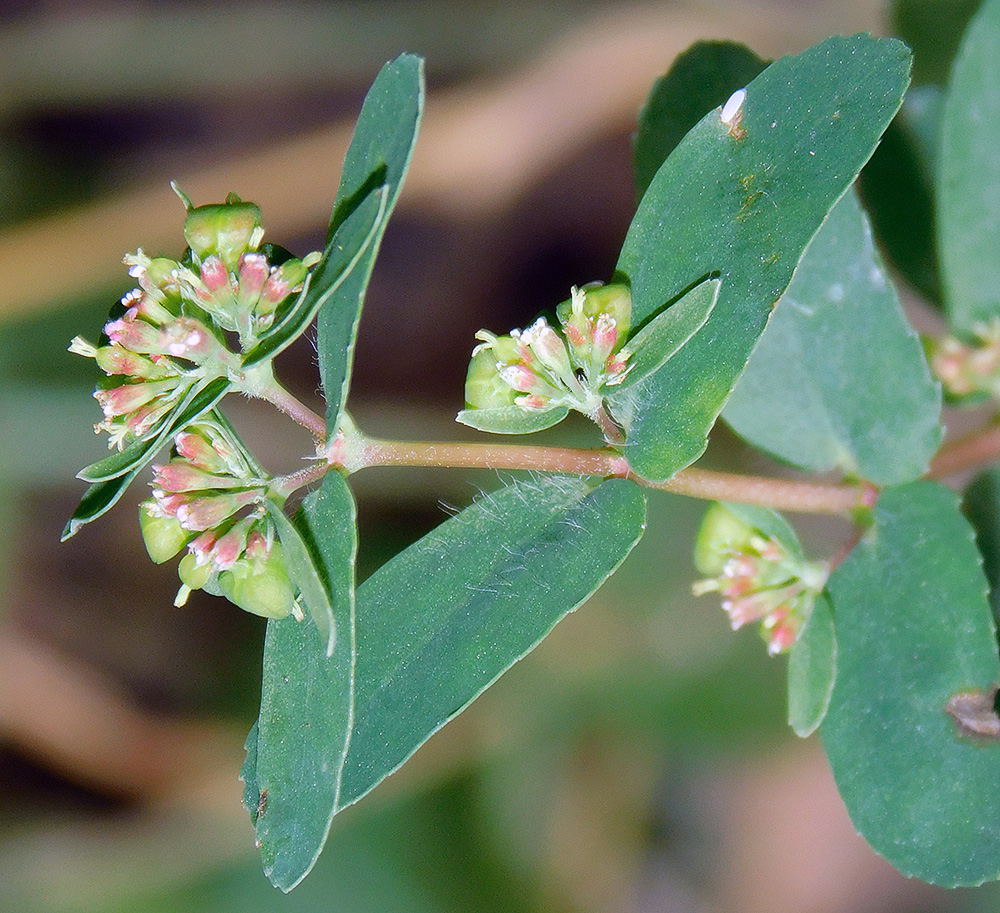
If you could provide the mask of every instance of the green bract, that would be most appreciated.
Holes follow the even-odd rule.
[[[232,193],[226,203],[203,205],[190,210],[184,222],[184,237],[194,256],[200,261],[210,255],[218,256],[232,272],[237,268],[239,257],[247,250],[258,246],[253,242],[261,227],[261,211],[255,204],[242,202]]]

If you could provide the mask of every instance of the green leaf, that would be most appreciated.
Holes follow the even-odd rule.
[[[243,368],[247,368],[279,354],[306,330],[325,303],[334,299],[338,291],[355,269],[365,262],[365,257],[376,238],[383,230],[388,217],[388,189],[383,186],[376,186],[362,194],[357,204],[339,225],[325,249],[323,257],[310,274],[296,301],[271,329],[242,359]],[[379,175],[377,171],[370,183],[375,183]]]
[[[388,218],[394,206],[408,167],[422,114],[424,95],[422,59],[405,53],[384,66],[367,94],[343,165],[328,236],[335,234],[355,198],[371,182],[373,174],[386,188],[385,210],[375,227],[374,236],[360,261],[320,310],[318,322],[318,352],[322,385],[327,402],[327,427],[330,438],[335,434],[350,383],[355,341],[364,297]]]
[[[333,606],[333,599],[329,581],[322,572],[317,557],[310,548],[294,523],[286,516],[278,503],[268,498],[263,502],[269,516],[275,524],[282,549],[289,577],[299,589],[301,598],[324,642],[327,656],[332,656],[336,640],[336,627]]]
[[[228,391],[231,385],[227,378],[217,377],[207,381],[198,381],[190,387],[176,406],[159,426],[156,433],[144,440],[137,441],[119,452],[90,464],[77,473],[77,477],[87,482],[99,482],[109,480],[141,468],[151,461],[173,434],[193,422],[216,405]]]
[[[999,724],[988,696],[1000,673],[994,627],[986,599],[986,585],[970,527],[959,512],[955,494],[933,483],[920,482],[885,491],[874,508],[874,527],[832,574],[827,588],[835,613],[837,640],[837,675],[830,706],[820,731],[833,774],[854,825],[875,850],[906,875],[945,886],[972,885],[1000,877],[1000,741],[975,735],[945,711],[956,694],[984,690],[990,705],[987,716]]]
[[[155,436],[143,443],[141,448],[133,450],[133,445],[120,453],[91,464],[77,475],[90,482],[90,477],[105,477],[94,480],[85,493],[62,532],[61,541],[65,541],[74,535],[83,526],[101,517],[115,505],[138,474],[156,455],[174,432],[180,430],[214,407],[228,391],[230,384],[226,378],[217,378],[204,385],[196,385],[185,396],[180,407],[174,411]]]
[[[91,483],[61,534],[61,541],[65,541],[77,533],[80,527],[99,518],[114,506],[142,467],[138,467],[109,480]]]
[[[247,757],[241,776],[245,783],[244,802],[254,824],[265,873],[276,886],[288,892],[310,871],[326,840],[339,797],[342,772],[353,721],[355,656],[353,580],[356,543],[354,502],[344,479],[333,471],[327,475],[321,488],[305,498],[299,520],[310,555],[325,583],[334,595],[333,608],[340,633],[331,653],[325,654],[312,620],[297,623],[292,617],[269,621],[265,643],[260,717],[247,739]],[[287,556],[291,550],[285,537],[281,540]]]
[[[358,591],[355,725],[342,784],[341,807],[356,801],[397,768],[434,733],[472,701],[516,661],[531,651],[560,619],[583,603],[618,567],[643,533],[646,498],[630,480],[609,480],[595,487],[578,478],[544,477],[536,480],[515,482],[475,502],[379,569]]]
[[[974,18],[964,38],[951,75],[943,116],[941,165],[938,187],[938,224],[945,303],[952,327],[968,331],[976,324],[1000,316],[1000,124],[1000,67],[996,66],[1000,48],[1000,1],[986,0]]]
[[[516,405],[484,409],[464,409],[457,414],[456,421],[481,431],[502,434],[523,434],[537,432],[558,424],[568,415],[569,411],[565,406],[543,411],[528,411]]]
[[[819,472],[835,469],[884,485],[901,483],[921,476],[940,441],[940,389],[931,377],[918,336],[907,324],[895,290],[882,268],[867,221],[852,192],[836,205],[810,245],[722,414],[727,423],[748,442],[800,467]]]
[[[775,539],[792,557],[804,560],[805,556],[800,541],[794,529],[781,514],[771,508],[734,502],[719,502],[727,511],[743,523],[760,532],[764,538]]]
[[[977,544],[983,561],[983,568],[990,590],[990,599],[995,619],[1000,617],[1000,470],[992,468],[975,477],[963,494],[963,509],[975,531]]]
[[[663,480],[698,457],[706,446],[707,435],[765,326],[770,310],[788,285],[802,253],[828,213],[854,179],[899,106],[908,80],[909,53],[899,41],[862,36],[832,38],[798,55],[777,60],[747,86],[739,129],[731,131],[714,110],[684,138],[660,169],[642,200],[624,243],[617,270],[631,283],[635,321],[640,323],[701,277],[716,274],[723,280],[718,301],[706,325],[675,357],[639,387],[627,430],[626,452],[635,472],[651,480]]]
[[[637,195],[641,198],[668,155],[708,111],[725,103],[734,91],[747,85],[766,67],[766,62],[742,44],[726,41],[699,41],[676,58],[667,74],[656,81],[639,116],[639,123],[633,145],[633,158]]]
[[[819,727],[828,709],[835,681],[836,669],[836,643],[833,614],[828,599],[821,595],[816,600],[811,612],[789,652],[788,673],[788,721],[794,732],[801,737],[807,737]]]
[[[632,353],[627,372],[621,383],[607,389],[607,398],[613,407],[622,393],[660,368],[679,351],[706,322],[718,298],[720,284],[719,280],[707,280],[689,291],[677,302],[658,314],[637,332],[628,338],[627,347]]]

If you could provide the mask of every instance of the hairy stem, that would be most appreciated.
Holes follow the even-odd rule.
[[[604,436],[606,441],[612,444],[619,444],[624,442],[624,436],[621,430],[609,413],[603,403],[594,413],[589,416],[600,428]]]
[[[414,442],[390,441],[364,438],[358,448],[358,460],[361,467],[385,465],[454,468],[476,468],[500,470],[538,470],[582,475],[623,476],[629,472],[625,458],[611,450],[584,450],[558,447],[530,446],[518,444],[482,444],[455,442]]]
[[[254,395],[269,402],[297,423],[309,430],[318,441],[325,441],[326,431],[326,424],[324,418],[310,409],[276,382],[254,392]]]
[[[694,469],[684,469],[667,482],[653,483],[636,476],[631,472],[625,457],[611,449],[589,450],[509,444],[483,444],[440,442],[399,442],[363,438],[356,448],[358,468],[384,465],[548,471],[574,474],[630,478],[643,487],[712,500],[725,500],[772,507],[779,510],[815,513],[845,513],[874,503],[877,489],[867,484],[827,484],[773,479]]]
[[[270,488],[282,498],[286,498],[295,491],[317,481],[333,468],[329,463],[316,463],[294,473],[272,479]]]
[[[659,484],[636,479],[640,484],[650,488],[705,499],[730,501],[768,507],[781,511],[829,514],[838,514],[873,506],[877,497],[877,489],[869,483],[832,484],[759,477],[690,468],[679,471],[671,480]]]

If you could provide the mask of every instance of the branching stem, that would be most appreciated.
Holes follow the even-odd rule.
[[[940,479],[974,467],[1000,459],[1000,425],[993,421],[984,426],[943,445],[931,461],[927,477],[934,479]]]
[[[269,402],[297,423],[309,430],[318,441],[324,441],[326,434],[326,426],[324,418],[310,409],[278,383],[273,383],[264,388],[254,392],[256,396]]]
[[[780,511],[826,514],[843,514],[874,505],[879,489],[865,481],[835,484],[761,477],[693,468],[683,469],[667,482],[651,482],[632,473],[625,456],[610,448],[585,450],[572,448],[489,443],[393,441],[369,438],[359,433],[350,446],[350,472],[374,466],[401,466],[561,472],[568,474],[629,478],[644,487],[709,500],[723,500],[769,507]],[[936,480],[984,463],[1000,459],[1000,425],[993,423],[944,445],[932,461],[927,476]],[[254,392],[311,431],[320,442],[326,438],[325,420],[296,399],[276,382]],[[276,490],[286,495],[321,478],[337,461],[335,457],[330,463],[318,464],[276,480]],[[605,414],[606,423],[601,423],[606,435],[620,436],[620,432]]]
[[[873,504],[877,491],[869,484],[827,484],[756,477],[696,469],[684,469],[667,482],[649,482],[632,473],[624,456],[610,449],[590,450],[510,444],[483,444],[440,442],[399,442],[363,438],[356,450],[360,467],[385,465],[547,471],[596,476],[630,478],[644,487],[712,500],[725,500],[772,507],[779,510],[815,513],[844,513]]]

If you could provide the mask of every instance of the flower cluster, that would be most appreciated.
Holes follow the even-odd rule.
[[[991,322],[978,324],[973,329],[971,342],[964,342],[955,336],[949,335],[929,343],[931,366],[934,373],[941,382],[946,393],[955,398],[979,395],[1000,396],[1000,319],[994,318]]]
[[[815,598],[825,585],[829,570],[825,563],[806,561],[775,536],[767,536],[742,521],[721,505],[714,505],[707,513],[699,534],[695,557],[699,571],[709,576],[693,584],[695,596],[710,592],[719,592],[733,631],[753,622],[761,622],[761,632],[771,656],[787,651],[795,641],[802,626],[812,610]]]
[[[545,318],[539,318],[530,328],[499,337],[483,329],[476,336],[482,343],[474,350],[466,384],[466,400],[469,408],[486,409],[514,405],[528,411],[546,411],[562,406],[593,415],[603,403],[602,388],[620,383],[627,371],[629,354],[623,347],[629,330],[632,298],[624,285],[596,285],[572,289],[571,299],[557,307],[559,330],[549,325]]]
[[[94,430],[109,432],[109,446],[121,448],[152,433],[199,379],[223,376],[238,367],[238,360],[225,343],[225,332],[237,333],[244,352],[272,325],[279,305],[302,287],[308,268],[320,259],[317,253],[273,267],[258,249],[263,235],[258,207],[231,196],[227,203],[190,208],[183,230],[190,250],[182,261],[147,256],[141,249],[123,258],[138,286],[121,299],[121,313],[104,325],[105,345],[95,346],[78,336],[72,342],[69,351],[94,358],[107,377],[95,393],[105,418]]]
[[[206,420],[176,435],[170,462],[154,467],[153,496],[140,506],[140,525],[147,550],[155,563],[163,563],[187,547],[178,569],[182,584],[174,604],[182,606],[193,588],[222,594],[241,608],[258,615],[277,618],[300,613],[285,566],[273,523],[267,516],[262,503],[268,495],[267,481],[258,467],[252,465],[241,445],[224,425]]]

